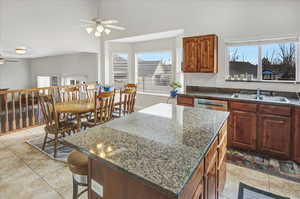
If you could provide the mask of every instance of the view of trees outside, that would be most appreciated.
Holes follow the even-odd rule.
[[[229,75],[232,77],[238,77],[242,76],[245,77],[248,75],[253,75],[253,79],[257,79],[258,57],[262,57],[262,80],[268,80],[291,81],[296,81],[296,43],[275,43],[271,44],[259,46],[244,46],[230,47],[229,50],[230,55],[229,66]],[[261,56],[259,56],[259,48],[261,48]]]
[[[169,93],[170,88],[169,85],[171,81],[172,77],[172,52],[149,52],[147,53],[140,53],[136,55],[138,64],[137,68],[138,72],[138,90],[144,92],[165,94]]]
[[[285,43],[281,44],[276,44],[266,45],[262,46],[262,51],[263,55],[262,60],[262,75],[263,75],[262,79],[265,80],[278,80],[295,81],[296,79],[296,47],[295,43]]]
[[[253,79],[257,79],[258,58],[258,55],[259,51],[257,46],[239,46],[235,47],[230,47],[230,53],[229,70],[229,74],[233,77],[242,75],[246,76],[247,75],[252,75]]]

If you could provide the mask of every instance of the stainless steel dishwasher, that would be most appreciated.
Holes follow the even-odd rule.
[[[214,100],[199,98],[195,98],[194,101],[194,106],[197,107],[209,109],[225,111],[228,111],[228,102],[226,101],[218,100]]]

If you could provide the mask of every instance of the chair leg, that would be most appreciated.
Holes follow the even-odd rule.
[[[55,134],[54,143],[54,158],[56,158],[57,150],[57,148],[58,136],[59,135]]]
[[[43,151],[45,148],[46,143],[48,136],[48,132],[46,132],[46,133],[43,144],[42,149]]]
[[[78,191],[78,184],[75,179],[73,175],[73,199],[77,199]]]

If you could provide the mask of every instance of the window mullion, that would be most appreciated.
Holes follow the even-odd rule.
[[[257,74],[257,78],[260,82],[262,79],[262,70],[263,72],[262,65],[262,48],[260,44],[258,47],[258,63]]]

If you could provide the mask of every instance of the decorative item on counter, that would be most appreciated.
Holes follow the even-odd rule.
[[[177,94],[178,90],[176,89],[181,88],[182,88],[182,87],[181,83],[177,81],[173,81],[170,85],[170,86],[172,89],[170,92],[170,96],[173,98],[175,98]]]
[[[111,91],[112,86],[110,85],[105,84],[103,87],[104,92],[108,92]]]
[[[239,80],[239,75],[237,74],[234,75],[234,80]]]

